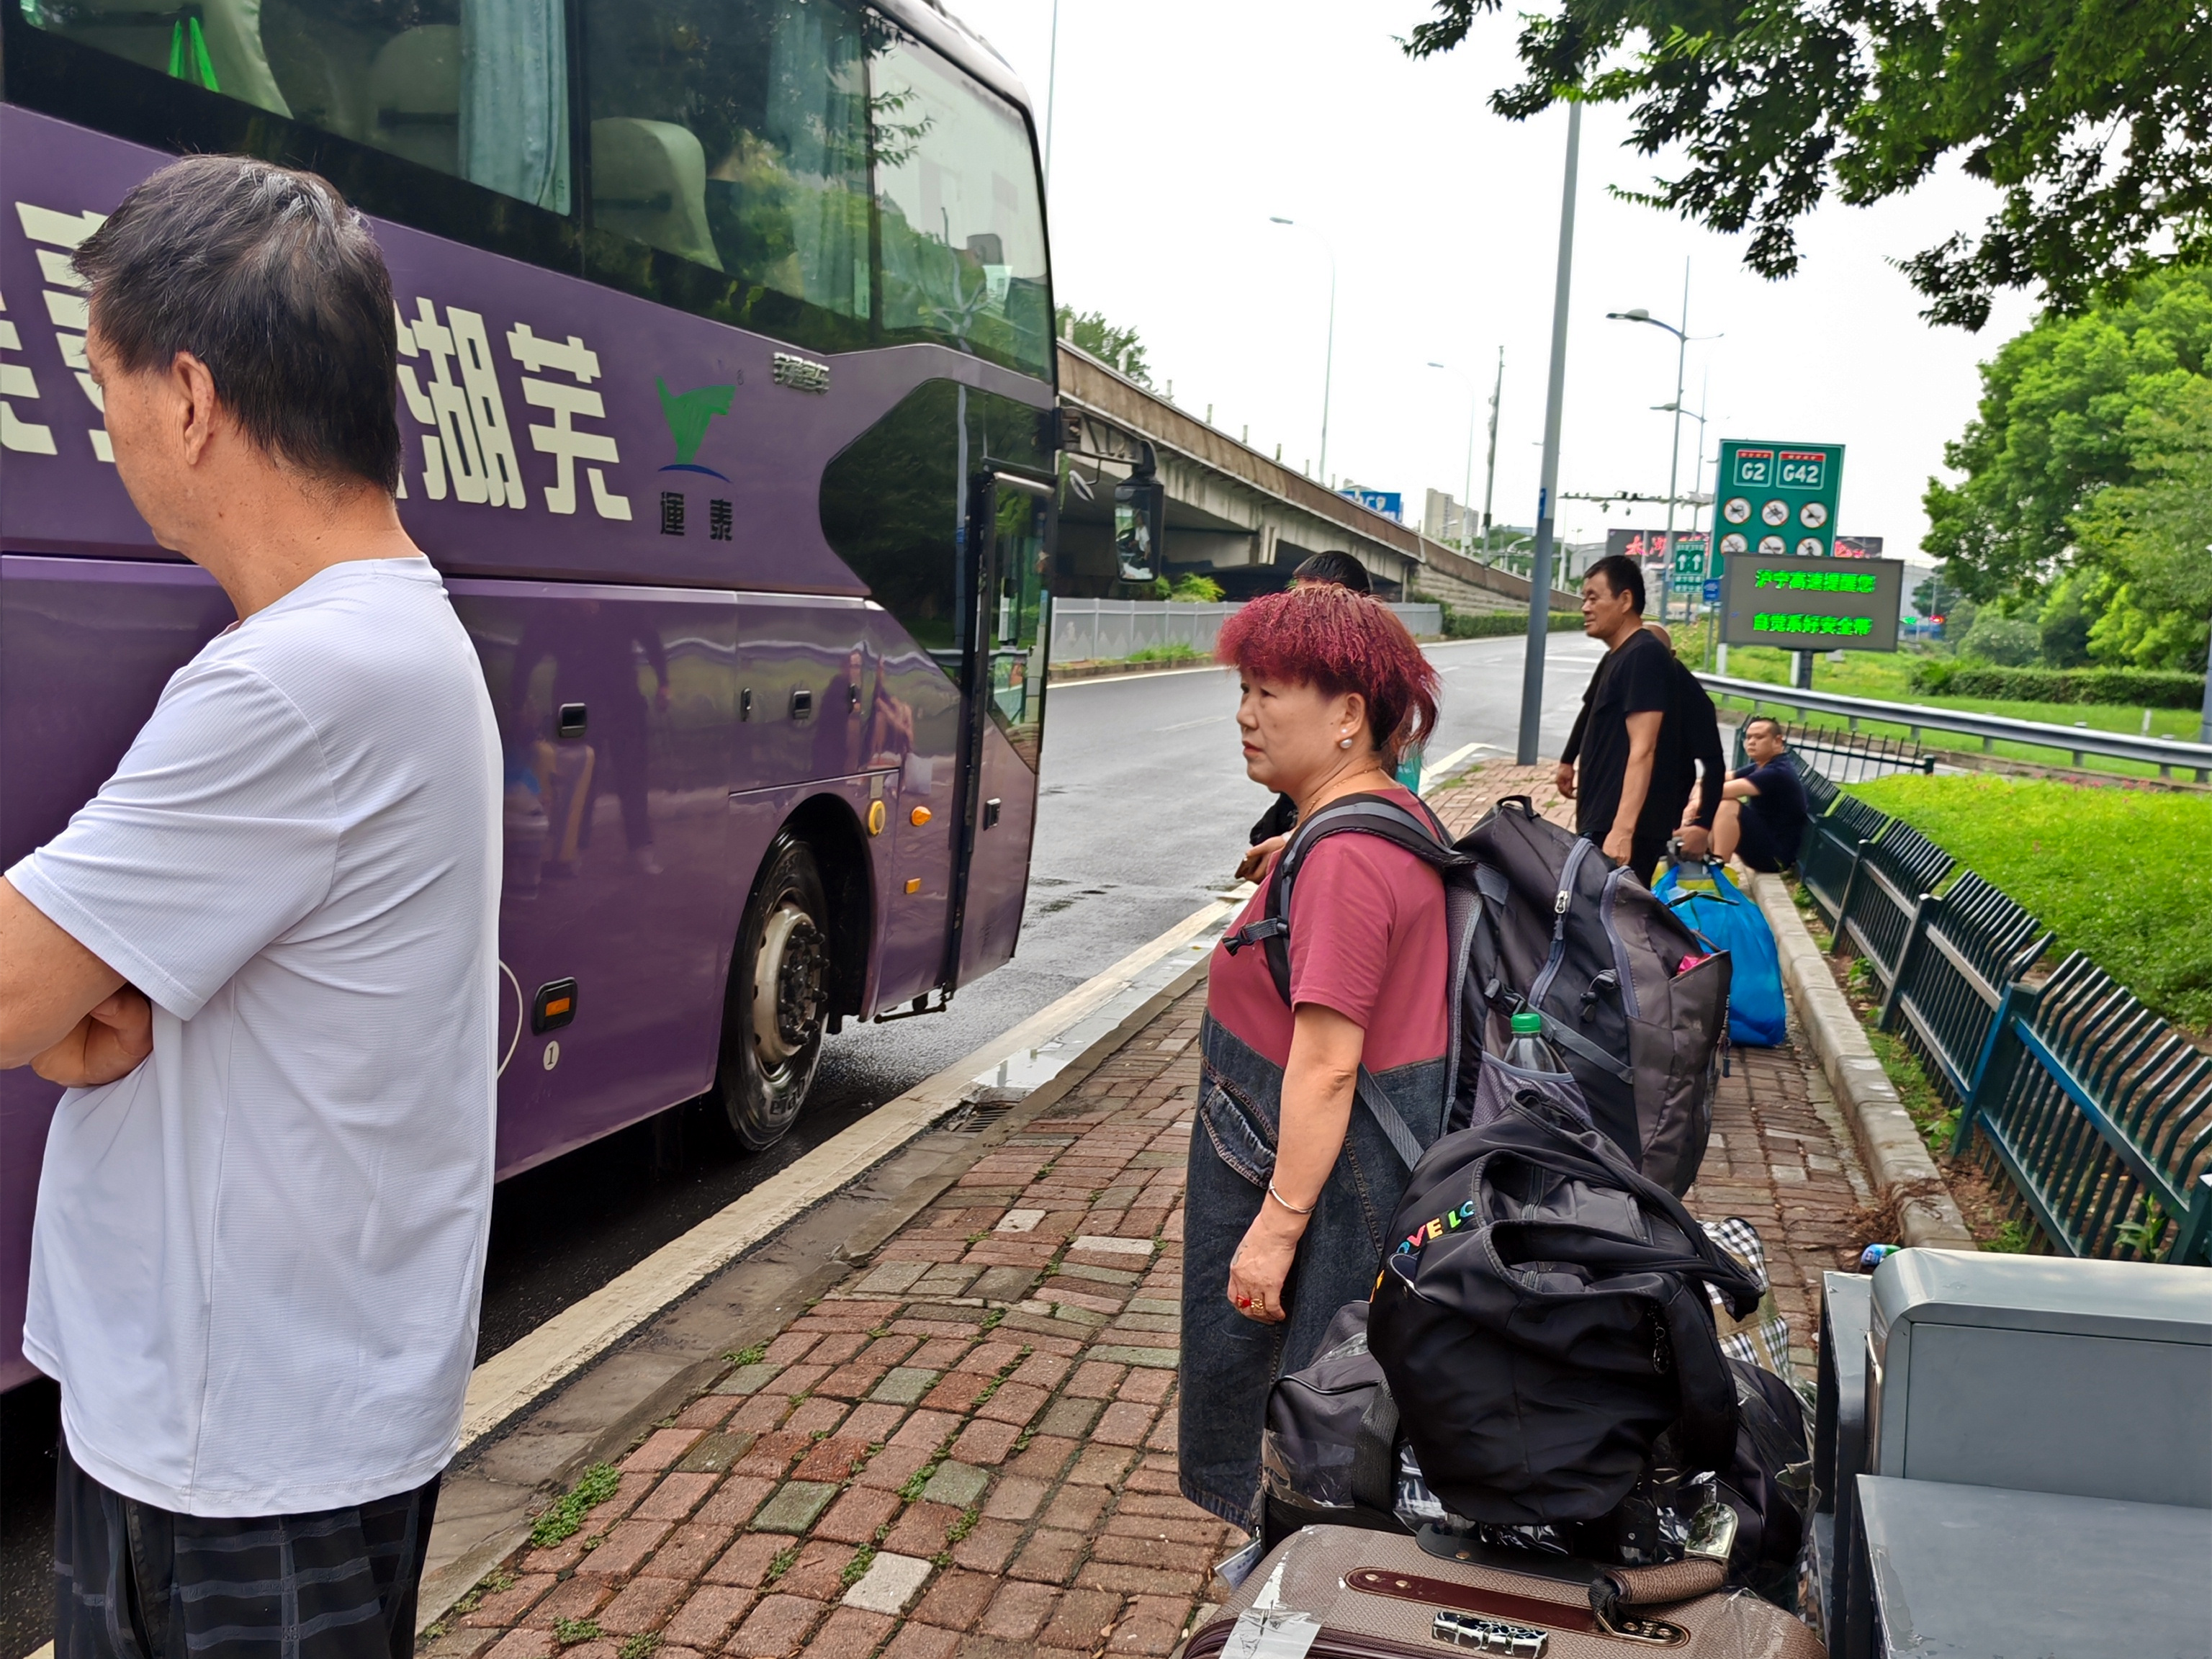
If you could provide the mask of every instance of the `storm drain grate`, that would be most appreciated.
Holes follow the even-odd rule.
[[[951,1132],[961,1133],[979,1133],[1004,1119],[1027,1095],[1030,1091],[993,1086],[981,1090],[975,1097],[963,1103],[941,1127]]]

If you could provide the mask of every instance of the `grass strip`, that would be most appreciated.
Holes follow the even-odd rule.
[[[1852,786],[1851,792],[1923,832],[1966,867],[1981,875],[2057,932],[2058,951],[2080,949],[2158,1013],[2190,1031],[2212,1030],[2212,933],[2203,920],[2212,914],[2212,798],[2193,793],[2090,787],[2056,781],[1976,775],[1963,776],[1898,776]]]

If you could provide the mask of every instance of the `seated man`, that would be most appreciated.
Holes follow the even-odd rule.
[[[1738,770],[1723,786],[1723,798],[1711,835],[1712,854],[1721,860],[1739,853],[1745,866],[1756,872],[1777,872],[1795,864],[1809,817],[1806,797],[1793,762],[1789,758],[1780,722],[1766,715],[1755,715],[1743,726],[1743,745],[1750,764]]]

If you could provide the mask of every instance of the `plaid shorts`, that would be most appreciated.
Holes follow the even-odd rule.
[[[58,1448],[55,1659],[411,1659],[417,1595],[441,1479],[392,1498],[318,1513],[246,1518],[182,1516],[120,1496],[78,1468],[64,1444]]]

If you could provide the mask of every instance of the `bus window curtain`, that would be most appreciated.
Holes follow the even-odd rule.
[[[788,225],[805,298],[846,315],[865,317],[869,310],[866,93],[859,36],[850,18],[835,7],[787,3],[772,25],[763,137],[780,151],[796,188],[787,192]]]
[[[459,119],[460,171],[471,181],[563,215],[570,210],[570,157],[566,21],[561,0],[462,0],[462,81]]]

